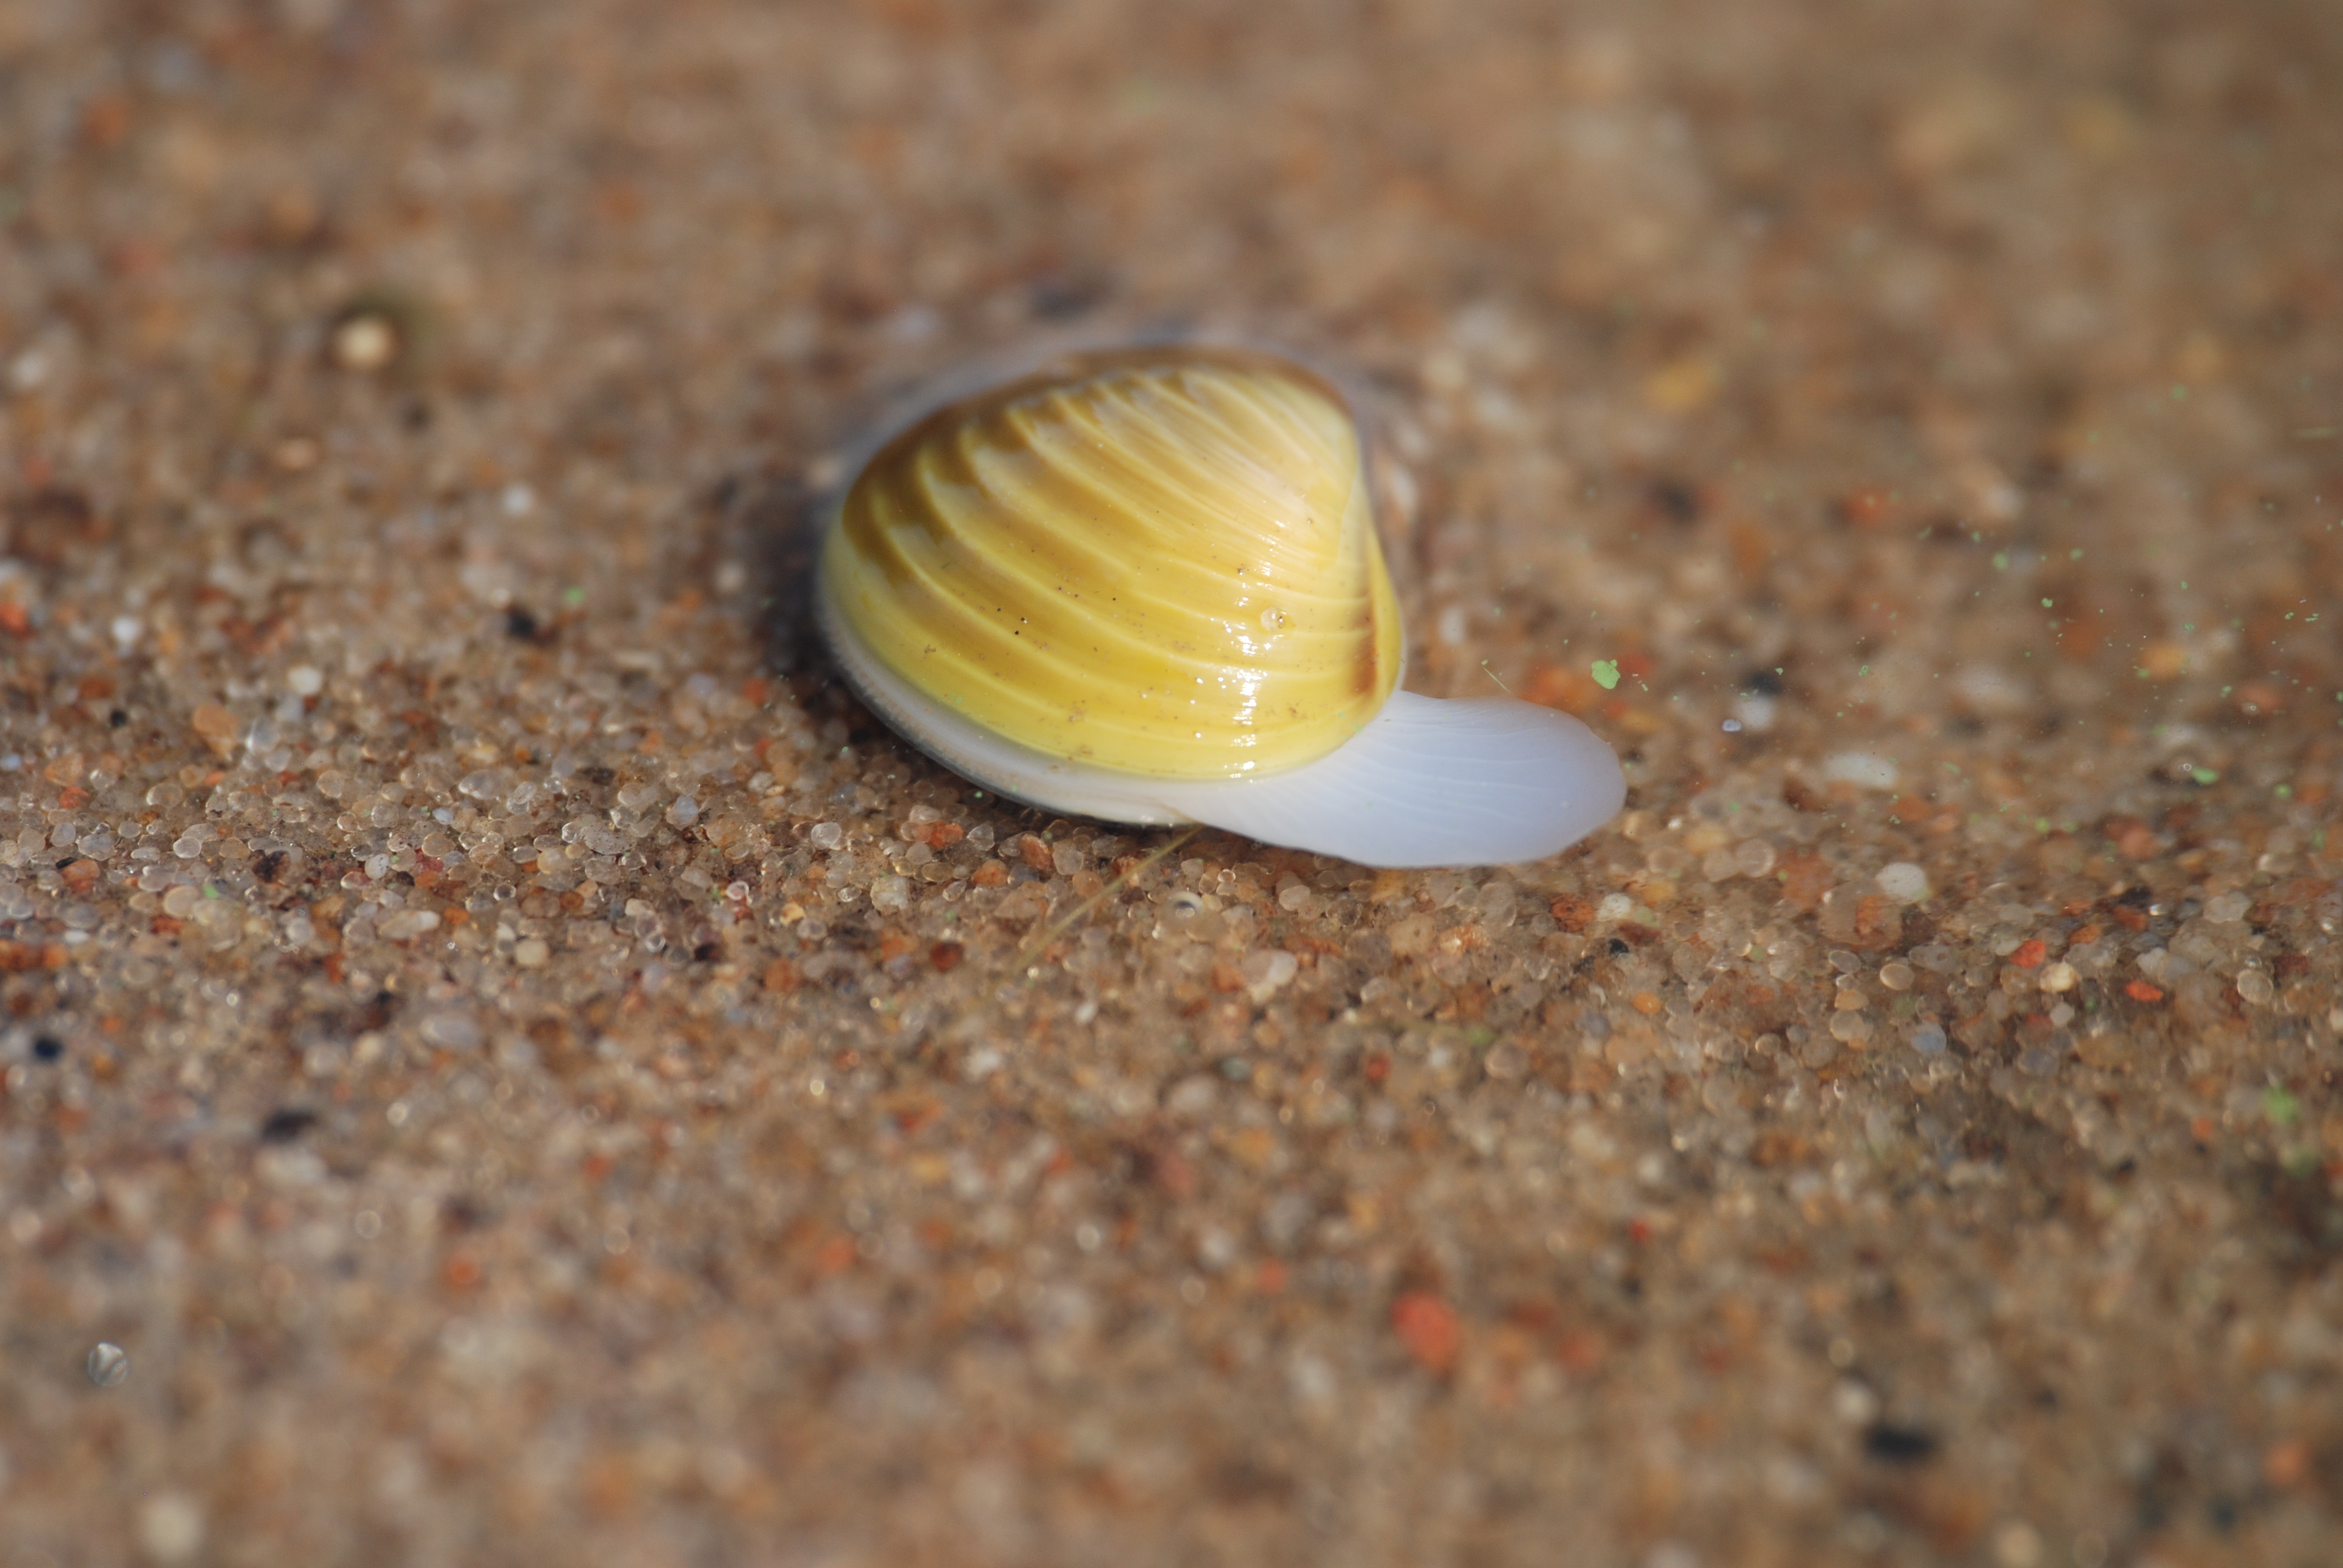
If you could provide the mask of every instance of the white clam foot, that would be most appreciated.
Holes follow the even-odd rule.
[[[1257,779],[1171,782],[1101,769],[1006,741],[925,695],[889,669],[826,615],[831,647],[850,683],[869,706],[906,739],[946,766],[989,789],[1044,809],[1123,823],[1168,826],[1197,821],[1271,843],[1385,868],[1492,865],[1544,859],[1594,831],[1619,811],[1625,789],[1620,766],[1611,749],[1580,720],[1509,698],[1437,699],[1399,690],[1353,739],[1314,763]]]
[[[1379,867],[1470,866],[1532,861],[1546,858],[1591,833],[1617,813],[1624,802],[1624,780],[1615,754],[1588,727],[1570,716],[1507,698],[1437,700],[1402,690],[1353,739],[1315,763],[1257,779],[1155,785],[1157,797],[1192,819],[1265,841]]]

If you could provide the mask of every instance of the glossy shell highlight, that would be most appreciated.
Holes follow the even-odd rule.
[[[827,600],[863,648],[911,687],[998,736],[1043,752],[1121,773],[1188,781],[1281,771],[1322,757],[1365,726],[1396,687],[1403,660],[1399,613],[1374,528],[1355,427],[1339,397],[1312,376],[1274,360],[1192,353],[1127,355],[1091,365],[1077,377],[1031,377],[938,410],[892,438],[868,464],[845,496],[823,558]]]
[[[1574,719],[1513,701],[1443,702],[1398,691],[1403,646],[1356,423],[1340,392],[1310,371],[1255,351],[1174,345],[1085,356],[930,409],[885,439],[829,513],[815,598],[824,633],[851,684],[890,725],[948,766],[1004,794],[1054,809],[1135,823],[1203,822],[1377,866],[1476,863],[1543,858],[1615,812],[1624,786],[1611,751]]]

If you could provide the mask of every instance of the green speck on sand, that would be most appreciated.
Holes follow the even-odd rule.
[[[1606,690],[1615,689],[1620,679],[1619,666],[1615,660],[1595,660],[1592,666],[1592,674],[1595,681]]]

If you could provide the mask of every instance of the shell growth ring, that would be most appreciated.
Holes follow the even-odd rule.
[[[1593,831],[1620,809],[1624,781],[1613,751],[1576,719],[1511,699],[1439,700],[1398,689],[1404,649],[1398,607],[1383,554],[1357,421],[1341,393],[1307,369],[1255,350],[1175,344],[1088,354],[929,409],[887,437],[825,515],[815,599],[823,636],[856,692],[899,733],[947,767],[999,793],[1050,809],[1132,824],[1203,823],[1276,844],[1382,867],[1490,864],[1543,859]]]

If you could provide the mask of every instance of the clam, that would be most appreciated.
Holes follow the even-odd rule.
[[[1624,782],[1612,749],[1574,718],[1511,699],[1435,699],[1400,689],[1404,643],[1358,420],[1335,386],[1303,367],[1260,351],[1187,344],[1087,353],[928,408],[886,437],[826,511],[816,586],[817,617],[840,669],[864,701],[914,746],[984,788],[1041,808],[1125,824],[1203,823],[1272,843],[1382,867],[1485,864],[1540,859],[1594,830],[1621,807]]]

